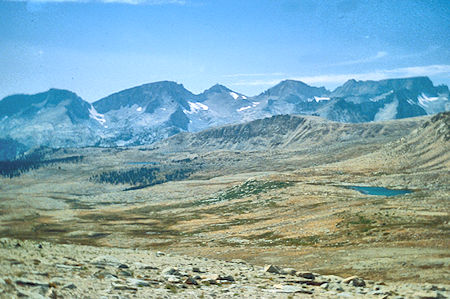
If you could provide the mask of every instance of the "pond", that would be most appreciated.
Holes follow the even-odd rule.
[[[377,187],[357,186],[348,186],[346,187],[357,191],[364,194],[368,195],[389,196],[394,196],[412,193],[412,191],[407,189],[390,189],[382,187]]]

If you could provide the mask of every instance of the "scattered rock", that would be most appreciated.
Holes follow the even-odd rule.
[[[355,298],[355,294],[348,292],[342,292],[338,294],[337,293],[337,297],[342,298]]]
[[[135,262],[134,264],[136,268],[140,269],[153,270],[157,270],[160,268],[156,267],[146,264],[138,262]]]
[[[315,275],[313,273],[304,271],[297,271],[295,275],[299,277],[301,277],[307,279],[313,280],[315,279]]]
[[[279,274],[281,273],[279,268],[277,266],[271,265],[266,265],[264,268],[264,272],[268,273]]]
[[[207,285],[214,285],[218,284],[218,281],[214,279],[210,278],[205,278],[201,280],[201,283]]]
[[[292,268],[285,268],[281,269],[280,273],[286,275],[294,275],[296,274],[296,270]]]
[[[128,284],[138,287],[146,287],[150,286],[150,283],[146,281],[138,279],[133,278],[129,278],[126,280]]]
[[[47,292],[46,297],[52,299],[57,299],[59,296],[58,297],[57,292],[55,289],[51,289]]]
[[[221,276],[218,274],[211,274],[204,277],[206,279],[217,280],[215,281],[220,280]]]
[[[434,284],[403,283],[389,284],[365,280],[357,276],[344,278],[332,275],[325,275],[304,271],[296,271],[291,268],[280,268],[274,265],[265,265],[263,274],[260,267],[216,260],[174,255],[157,259],[153,253],[149,254],[147,250],[125,250],[117,248],[101,248],[87,246],[78,248],[72,245],[45,245],[41,251],[37,249],[37,243],[29,241],[21,242],[21,250],[14,250],[15,241],[10,241],[7,247],[2,248],[0,242],[0,298],[16,298],[20,297],[35,298],[95,298],[128,299],[133,297],[142,298],[204,298],[240,297],[249,298],[262,298],[266,297],[283,298],[295,296],[321,298],[399,298],[434,299],[449,298],[448,287]],[[11,261],[21,261],[20,265],[11,266]],[[137,262],[149,261],[153,266]],[[25,260],[24,253],[28,254],[29,258]],[[155,265],[164,270],[148,271],[158,269]],[[114,256],[121,257],[121,263]],[[32,262],[38,258],[40,263]]]
[[[108,266],[118,267],[121,264],[119,260],[116,258],[112,256],[107,255],[103,255],[95,258],[90,262],[95,265]]]
[[[357,276],[352,276],[347,278],[346,277],[343,281],[342,279],[342,283],[348,284],[352,286],[359,287],[365,287],[366,285],[365,281],[361,278]]]
[[[77,287],[75,284],[71,283],[68,284],[62,287],[62,289],[76,289]]]
[[[81,269],[83,267],[81,266],[68,265],[64,264],[55,264],[55,267],[62,269],[73,270],[77,269]]]
[[[120,269],[127,269],[130,267],[126,264],[121,264],[117,267]]]
[[[99,279],[110,279],[114,280],[119,278],[115,275],[109,272],[100,270],[101,271],[97,271],[99,272],[94,273],[94,277],[98,278]]]
[[[183,283],[185,284],[192,285],[198,285],[197,281],[193,278],[192,277],[188,277]]]
[[[180,275],[180,271],[179,273],[178,269],[170,267],[166,267],[168,268],[164,268],[161,273],[163,276],[174,275]]]
[[[23,279],[19,279],[15,281],[16,284],[20,286],[26,286],[37,287],[35,286],[42,287],[49,287],[49,284],[44,282],[35,281]]]
[[[17,290],[17,297],[22,297],[34,299],[47,299],[44,296],[38,293],[31,292],[23,290]]]
[[[224,276],[219,276],[219,280],[227,281],[232,282],[236,281],[235,280],[231,275],[228,275]]]
[[[130,286],[122,284],[114,283],[113,281],[112,285],[113,289],[118,290],[126,290],[137,291],[137,288]]]
[[[443,299],[448,298],[439,292],[435,291],[432,292],[430,292],[418,293],[414,294],[413,298],[422,299]]]
[[[131,272],[123,270],[121,270],[118,274],[121,276],[129,277],[133,276]]]
[[[338,283],[342,282],[343,278],[335,275],[322,275],[321,278],[326,281],[331,282],[338,282]]]
[[[342,291],[344,291],[340,283],[332,282],[328,282],[320,285],[323,288],[327,290]]]
[[[178,277],[174,275],[169,275],[165,276],[165,278],[168,282],[173,283],[180,283],[181,281],[182,280]]]
[[[274,285],[274,288],[276,289],[270,290],[269,290],[270,292],[281,293],[299,293],[310,294],[314,293],[310,290],[307,290],[297,286],[288,285],[276,284],[278,285]]]

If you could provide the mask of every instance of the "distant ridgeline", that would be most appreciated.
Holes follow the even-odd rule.
[[[112,94],[90,104],[71,91],[54,89],[33,95],[15,95],[9,96],[0,101],[0,140],[0,159],[8,159],[20,152],[37,146],[62,147],[103,146],[129,146],[150,144],[181,132],[197,132],[208,128],[230,124],[241,123],[282,114],[292,114],[313,115],[334,121],[355,123],[379,121],[427,115],[450,110],[449,89],[446,85],[434,86],[429,77],[413,77],[415,78],[391,79],[376,81],[362,81],[350,80],[333,91],[320,87],[313,87],[299,81],[286,80],[256,96],[249,97],[217,84],[199,94],[194,94],[176,82],[164,81],[141,85]]]
[[[45,159],[45,153],[40,150],[36,150],[31,153],[23,156],[17,159],[9,161],[0,161],[0,175],[6,177],[12,178],[20,175],[31,170],[46,166],[51,165],[62,163],[77,163],[83,161],[83,156],[71,156],[62,158],[54,159]]]

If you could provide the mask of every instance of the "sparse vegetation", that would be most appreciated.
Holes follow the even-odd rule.
[[[294,182],[274,181],[267,181],[249,180],[242,184],[231,188],[224,191],[218,194],[215,198],[204,201],[205,202],[218,202],[231,200],[244,198],[250,196],[268,192],[271,190],[286,188],[294,185]]]
[[[56,164],[61,163],[78,163],[82,161],[84,157],[82,156],[73,156],[61,158],[51,159],[45,159],[43,155],[37,153],[28,156],[24,156],[18,159],[10,161],[0,161],[0,175],[6,177],[12,178],[20,175],[33,169],[37,169],[44,166]]]
[[[171,293],[176,294],[178,291],[177,287],[174,285],[169,283],[165,285],[165,288],[169,290]]]
[[[90,177],[90,181],[94,181],[99,183],[122,184],[128,184],[134,187],[125,188],[124,191],[135,190],[171,181],[183,180],[190,176],[194,171],[192,168],[187,168],[163,169],[159,167],[143,167],[139,168],[135,168],[130,170],[126,170],[103,172]]]

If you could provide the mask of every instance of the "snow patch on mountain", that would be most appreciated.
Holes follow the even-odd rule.
[[[314,96],[314,100],[317,102],[324,101],[329,101],[330,99],[330,97],[322,97]]]
[[[427,97],[423,92],[422,94],[418,96],[418,100],[420,105],[423,106],[428,106],[430,102],[433,102],[439,99],[439,97]]]
[[[89,109],[90,117],[98,122],[102,125],[104,126],[106,122],[105,116],[104,115],[97,112],[95,108],[91,105],[91,107]]]
[[[386,120],[395,119],[395,118],[397,114],[397,109],[399,104],[398,100],[395,100],[395,101],[385,104],[376,114],[374,118],[374,121],[381,121]]]
[[[369,99],[371,100],[369,101],[375,102],[379,102],[377,101],[383,100],[388,96],[394,93],[394,90],[390,90],[390,91],[374,97]]]
[[[252,106],[247,106],[237,109],[238,112],[244,111],[248,109],[252,108]]]
[[[233,92],[229,92],[229,93],[236,101],[239,97],[239,95],[237,93]]]
[[[407,99],[407,102],[411,105],[416,105],[416,103],[411,99]]]
[[[188,110],[183,110],[184,113],[191,114],[197,113],[200,111],[204,111],[209,110],[209,107],[206,105],[202,103],[198,102],[192,102],[188,101],[188,102],[190,109]]]
[[[418,97],[417,99],[418,105],[422,107],[427,113],[428,114],[432,114],[437,113],[443,111],[448,111],[450,108],[450,103],[448,99],[448,96],[444,96],[440,95],[437,97],[430,97],[426,96],[423,92]]]

